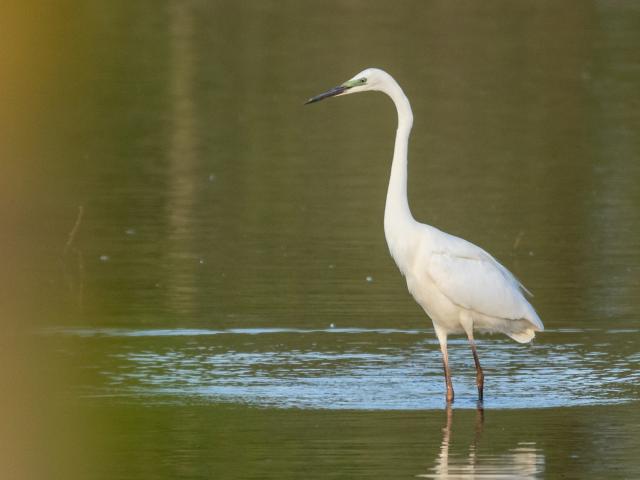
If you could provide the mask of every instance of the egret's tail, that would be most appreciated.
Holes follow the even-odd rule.
[[[508,326],[510,327],[503,332],[511,338],[520,343],[529,343],[535,336],[535,331],[543,331],[544,327],[541,321],[533,309],[533,320],[525,318],[509,322]]]
[[[514,332],[505,332],[509,337],[516,341],[520,343],[527,343],[531,341],[535,336],[535,330],[532,328],[528,328],[522,331]]]

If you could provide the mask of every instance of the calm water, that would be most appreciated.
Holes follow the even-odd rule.
[[[0,181],[1,250],[0,307],[5,332],[0,342],[1,411],[0,456],[3,478],[126,479],[173,478],[632,478],[640,477],[640,108],[639,6],[632,2],[400,2],[150,2],[73,3],[36,9],[7,5],[0,37],[3,46]],[[382,216],[395,127],[394,106],[380,94],[352,96],[303,107],[303,100],[341,82],[369,65],[385,68],[398,79],[413,104],[415,121],[410,151],[410,200],[415,217],[484,246],[512,270],[535,294],[533,302],[547,328],[531,345],[519,345],[502,336],[481,337],[478,350],[487,376],[484,409],[477,410],[472,356],[464,339],[452,338],[450,351],[457,397],[453,410],[445,409],[439,349],[429,322],[410,297],[384,243]]]

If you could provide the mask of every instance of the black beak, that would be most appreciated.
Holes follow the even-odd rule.
[[[332,96],[339,95],[349,88],[341,85],[333,88],[328,91],[313,97],[309,99],[305,102],[305,105],[319,101]]]

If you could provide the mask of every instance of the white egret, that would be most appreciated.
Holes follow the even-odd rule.
[[[466,334],[471,347],[476,369],[476,378],[479,400],[483,399],[484,377],[474,341],[474,332],[502,332],[522,344],[534,339],[535,332],[544,330],[542,322],[532,306],[525,298],[523,292],[530,293],[508,270],[483,249],[461,238],[445,233],[432,226],[417,222],[411,214],[407,196],[407,162],[408,142],[413,121],[411,106],[401,87],[389,74],[380,69],[368,68],[344,83],[310,99],[305,103],[312,103],[330,97],[368,91],[379,91],[388,95],[394,103],[398,113],[398,124],[384,215],[385,236],[391,254],[401,272],[406,278],[408,290],[431,319],[440,345],[444,369],[447,402],[453,402],[454,396],[447,351],[447,338],[449,334]]]

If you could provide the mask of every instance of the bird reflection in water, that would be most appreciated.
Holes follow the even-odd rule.
[[[495,455],[483,455],[478,451],[484,427],[485,418],[484,409],[480,406],[476,409],[475,432],[466,456],[450,452],[452,433],[453,410],[449,404],[445,410],[446,419],[439,453],[432,468],[432,473],[417,475],[418,478],[448,479],[505,478],[533,479],[538,478],[544,473],[545,460],[542,451],[537,449],[534,442],[518,442],[516,447],[503,454]]]

